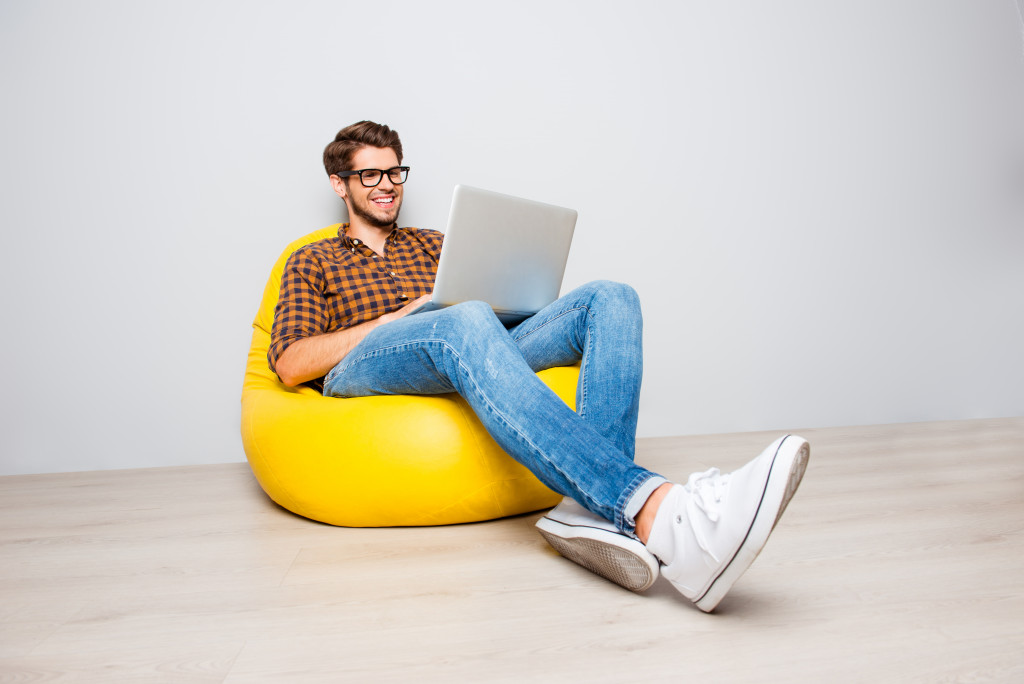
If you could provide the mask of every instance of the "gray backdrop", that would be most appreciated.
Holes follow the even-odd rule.
[[[252,321],[271,263],[289,240],[344,218],[318,158],[339,127],[365,117],[388,123],[402,133],[411,167],[403,223],[443,229],[453,184],[462,182],[579,208],[580,218],[565,287],[598,277],[634,284],[646,308],[646,376],[639,432],[648,436],[1003,416],[1024,414],[1024,319],[1024,40],[1016,0],[514,2],[209,2],[6,0],[0,6],[0,84],[2,88],[2,262],[4,382],[0,415],[0,474],[239,461],[244,458],[238,434],[239,394]]]

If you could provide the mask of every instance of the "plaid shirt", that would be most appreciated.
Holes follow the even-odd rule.
[[[318,241],[297,249],[288,260],[283,272],[279,299],[276,306],[268,357],[269,367],[276,371],[276,362],[287,347],[297,340],[355,326],[401,308],[410,301],[432,291],[444,235],[438,231],[410,228],[396,228],[387,238],[383,258],[359,240],[347,237],[348,224],[342,224],[338,236]]]

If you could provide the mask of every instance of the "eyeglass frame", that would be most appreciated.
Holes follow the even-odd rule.
[[[340,178],[350,177],[358,175],[361,183],[364,187],[370,188],[378,186],[386,174],[393,185],[401,185],[407,182],[410,166],[396,166],[388,169],[377,169],[369,168],[365,169],[341,172],[334,174]],[[377,182],[371,185],[364,180],[362,174],[368,171],[377,171],[380,175]],[[391,172],[395,171],[404,172],[405,178],[397,182],[391,177]]]

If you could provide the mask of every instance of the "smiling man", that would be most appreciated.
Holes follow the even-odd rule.
[[[474,301],[408,317],[408,313],[429,298],[443,242],[442,233],[397,225],[408,173],[399,136],[387,126],[364,121],[342,129],[324,151],[324,164],[333,189],[348,207],[350,220],[335,236],[297,249],[285,266],[268,355],[269,365],[286,385],[314,384],[327,396],[340,398],[381,394],[462,394],[498,445],[566,499],[537,523],[542,534],[562,555],[632,591],[647,590],[660,573],[702,610],[711,611],[756,557],[800,483],[810,454],[807,441],[793,435],[780,438],[744,467],[726,475],[715,469],[691,475],[686,484],[674,484],[633,462],[642,370],[642,320],[637,293],[627,285],[605,281],[591,282],[563,296],[526,320],[506,330],[487,304]],[[537,370],[582,362],[576,413],[536,377]]]

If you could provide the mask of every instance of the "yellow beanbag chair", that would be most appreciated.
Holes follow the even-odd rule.
[[[458,394],[434,396],[378,396],[342,399],[325,397],[310,387],[289,388],[268,368],[267,353],[283,268],[292,251],[306,244],[337,235],[340,223],[315,232],[291,243],[274,265],[256,318],[242,392],[241,433],[247,459],[263,490],[281,506],[304,517],[335,525],[365,527],[451,524],[492,519],[552,507],[561,499],[497,446],[467,404]],[[579,367],[544,370],[538,376],[572,407],[574,403]]]

